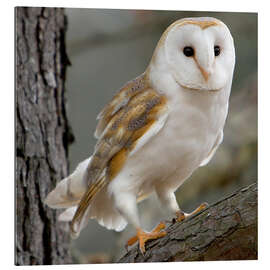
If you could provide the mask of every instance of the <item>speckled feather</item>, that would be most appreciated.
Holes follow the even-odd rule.
[[[72,231],[77,231],[72,228],[80,223],[93,197],[107,184],[115,177],[124,165],[129,154],[134,148],[137,142],[149,129],[157,120],[159,116],[166,111],[166,98],[150,87],[146,79],[145,73],[132,81],[128,82],[111,101],[100,114],[96,134],[99,137],[92,159],[87,168],[85,179],[88,184],[88,188],[80,202],[71,224]],[[105,170],[105,176],[102,174]]]
[[[126,105],[130,100],[132,98],[136,95],[144,90],[149,87],[149,85],[146,73],[144,73],[142,74],[136,78],[126,83],[107,105],[104,108],[99,114],[97,117],[98,121],[99,120],[98,124],[96,128],[95,135],[96,138],[99,138],[106,127],[107,125],[115,114],[122,108],[126,106]]]

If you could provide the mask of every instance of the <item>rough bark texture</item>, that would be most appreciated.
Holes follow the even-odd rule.
[[[15,265],[22,265],[61,264],[71,262],[69,252],[69,235],[63,231],[63,227],[56,219],[57,211],[47,208],[42,201],[59,180],[67,175],[67,147],[72,136],[69,129],[65,110],[64,85],[66,68],[68,61],[65,50],[65,39],[66,22],[63,9],[41,8],[19,8],[15,9],[16,25],[16,218]]]
[[[144,256],[139,252],[138,247],[134,248],[121,258],[119,262],[127,263],[128,262],[146,262],[191,261],[222,260],[252,260],[257,259],[257,185],[254,184],[216,203],[200,213],[181,223],[176,223],[171,225],[166,229],[167,235],[163,238],[149,242],[146,246],[146,252]]]

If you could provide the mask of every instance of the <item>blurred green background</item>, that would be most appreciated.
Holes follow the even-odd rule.
[[[236,63],[228,116],[224,132],[224,139],[223,143],[210,163],[205,167],[199,168],[183,185],[177,192],[177,199],[183,211],[190,211],[206,200],[210,204],[244,186],[257,181],[257,13],[251,13],[172,11],[166,11],[83,9],[65,9],[68,20],[67,41],[67,50],[72,66],[68,68],[67,77],[67,107],[68,117],[75,136],[75,141],[70,147],[69,155],[70,165],[70,171],[74,170],[78,163],[91,155],[96,141],[93,136],[96,125],[96,117],[102,108],[112,97],[115,92],[125,83],[143,72],[148,65],[157,42],[165,29],[175,20],[186,17],[212,16],[221,20],[230,28],[235,43],[236,53]],[[87,228],[83,230],[79,238],[72,242],[72,251],[75,263],[114,262],[124,253],[124,243],[135,232],[130,225],[124,232],[118,233],[107,230],[91,220]],[[138,206],[144,228],[151,229],[157,222],[167,217],[153,195]]]

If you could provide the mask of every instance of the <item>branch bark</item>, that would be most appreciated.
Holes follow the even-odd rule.
[[[43,205],[43,201],[50,190],[55,186],[56,182],[67,175],[68,166],[67,157],[68,145],[72,137],[68,124],[65,108],[65,89],[64,85],[66,68],[68,62],[65,50],[65,41],[66,21],[63,9],[43,8],[26,8],[18,7],[16,11],[16,133],[16,220],[15,265],[22,265],[61,264],[71,262],[69,251],[69,235],[63,231],[63,226],[56,220],[57,212]]]
[[[143,257],[138,248],[134,248],[121,258],[119,262],[125,263],[136,262],[193,261],[222,260],[242,260],[247,259],[252,260],[257,259],[257,184],[253,184],[212,205],[200,213],[192,217],[181,223],[172,224],[166,229],[167,235],[163,238],[149,242],[146,246],[146,252]]]

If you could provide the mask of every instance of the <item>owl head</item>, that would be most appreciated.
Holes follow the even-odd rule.
[[[170,25],[164,33],[159,41],[152,58],[150,65],[163,71],[169,73],[177,84],[184,88],[194,90],[219,90],[225,87],[227,83],[231,83],[235,61],[235,55],[233,39],[227,26],[222,22],[214,18],[206,17],[200,18],[187,18],[179,20]]]

